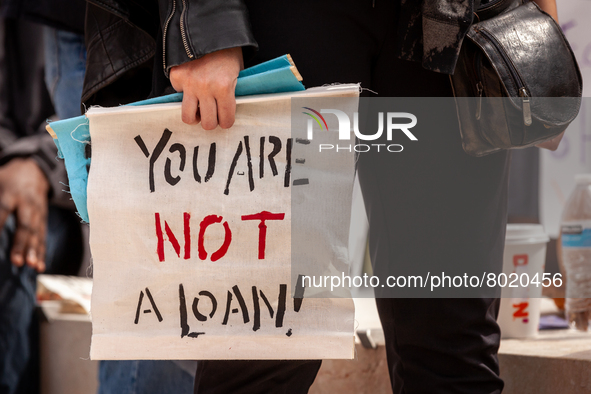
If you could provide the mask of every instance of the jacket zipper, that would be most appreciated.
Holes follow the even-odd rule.
[[[480,120],[481,116],[482,100],[483,90],[483,86],[481,81],[478,81],[477,85],[477,89],[479,97],[477,104],[476,119],[479,120]]]
[[[504,49],[495,38],[490,33],[483,29],[479,29],[478,32],[480,33],[491,42],[503,59],[519,92],[520,97],[522,98],[523,118],[524,124],[529,127],[532,123],[530,99],[531,96],[513,62],[507,55]]]
[[[164,28],[163,31],[163,67],[166,75],[166,37],[169,24],[175,12],[176,6],[176,0],[172,1],[172,10],[165,22]]]
[[[476,118],[478,120],[480,120],[481,115],[482,101],[483,91],[482,76],[480,71],[482,62],[482,56],[480,52],[476,52],[474,61],[473,62],[473,71],[476,77],[477,81],[476,87],[479,99],[477,103]]]
[[[183,8],[182,13],[181,11],[180,25],[181,35],[183,43],[187,56],[192,59],[194,56],[189,47],[186,33],[184,20],[185,18],[186,4],[186,0],[182,0]]]

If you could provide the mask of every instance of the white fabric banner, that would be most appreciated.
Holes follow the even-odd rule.
[[[292,190],[294,186],[290,167],[306,162],[291,157],[290,97],[349,96],[356,108],[358,86],[352,85],[337,88],[312,89],[300,93],[256,96],[238,99],[236,123],[230,130],[205,131],[200,127],[181,123],[181,103],[132,107],[92,108],[88,111],[92,144],[92,162],[88,184],[88,207],[90,222],[90,240],[94,269],[94,282],[91,311],[93,326],[91,359],[351,359],[354,354],[354,307],[351,298],[305,298],[292,298],[291,233],[299,230],[292,225]],[[314,202],[327,205],[325,217],[314,220],[337,221],[348,228],[353,180],[354,157],[352,153],[345,166],[342,161],[325,176],[344,181],[334,193]],[[317,237],[309,248],[340,259],[347,244],[346,236],[329,234],[334,224],[327,225],[327,234]],[[319,171],[308,168],[311,177]],[[314,159],[304,165],[314,165]]]

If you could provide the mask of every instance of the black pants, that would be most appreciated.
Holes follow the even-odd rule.
[[[506,211],[507,171],[507,155],[502,153],[480,158],[471,157],[463,152],[453,102],[448,100],[442,107],[427,109],[434,114],[441,114],[444,125],[435,123],[426,135],[421,135],[419,143],[406,145],[404,154],[359,154],[358,172],[370,224],[370,251],[375,272],[383,275],[398,267],[414,265],[426,261],[441,263],[442,267],[449,263],[477,261],[486,269],[497,270],[501,268]],[[382,0],[340,0],[285,2],[258,0],[247,0],[255,37],[261,47],[252,59],[247,59],[246,67],[288,53],[292,56],[308,88],[329,83],[359,83],[385,97],[450,97],[452,93],[447,76],[424,70],[419,64],[400,60],[394,56],[399,2]],[[498,299],[426,299],[392,298],[377,300],[378,309],[384,330],[392,385],[395,393],[500,393],[504,384],[499,376],[496,354],[501,339],[496,320]],[[258,362],[204,361],[198,365],[195,393],[233,392],[237,387],[248,393],[306,393],[317,371],[317,362],[296,362],[289,368],[289,362],[278,363],[276,372],[266,382],[259,372],[269,371],[269,361],[256,366]],[[271,381],[284,379],[302,382],[288,391],[280,384],[273,391]],[[227,384],[228,380],[240,382],[233,388]]]

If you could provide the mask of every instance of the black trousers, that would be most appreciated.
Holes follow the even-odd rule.
[[[370,251],[375,274],[386,275],[403,266],[413,266],[425,261],[440,263],[442,267],[454,263],[476,261],[488,270],[495,271],[501,268],[505,225],[508,158],[506,152],[474,159],[463,152],[453,102],[449,100],[437,108],[426,109],[438,122],[414,144],[405,145],[404,154],[359,154],[358,173],[370,224]],[[284,2],[259,0],[247,0],[254,33],[261,49],[251,58],[246,60],[246,67],[288,53],[292,56],[308,88],[329,83],[359,83],[385,97],[452,97],[448,76],[424,70],[419,64],[401,60],[394,55],[399,7],[398,2],[382,0],[340,0]],[[394,393],[500,393],[503,387],[496,356],[500,339],[497,321],[498,299],[461,299],[379,298],[376,303],[385,334],[389,368]],[[195,393],[306,393],[316,373],[319,362],[263,362],[205,361],[198,364]],[[294,385],[271,384],[282,381],[301,382]]]

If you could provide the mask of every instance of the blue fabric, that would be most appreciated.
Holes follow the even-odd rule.
[[[289,68],[291,65],[287,55],[283,55],[274,59],[269,60],[265,62],[255,65],[243,70],[239,74],[239,78],[248,76],[256,74],[260,74],[270,70],[280,69],[285,67]]]
[[[196,362],[183,362],[187,364],[186,368],[179,367],[178,362],[166,360],[140,360],[138,361],[101,361],[99,369],[99,384],[98,394],[192,394]]]
[[[277,69],[271,70],[258,74],[240,77],[237,84],[235,92],[236,96],[242,96],[258,94],[280,93],[284,92],[299,91],[305,90],[303,84],[297,80],[289,66]]]
[[[86,200],[88,170],[91,160],[85,155],[86,145],[90,144],[90,135],[88,121],[85,116],[79,116],[74,118],[53,122],[49,125],[58,138],[53,140],[58,149],[58,156],[64,159],[69,181],[70,191],[81,219],[85,222],[89,222]],[[299,81],[290,69],[291,65],[286,55],[273,59],[242,71],[239,75],[236,88],[235,95],[240,96],[259,94],[265,94],[305,90],[304,85]],[[128,105],[141,105],[158,104],[182,101],[182,93],[174,94],[136,102]]]
[[[264,62],[241,71],[239,75],[235,93],[236,96],[242,96],[258,94],[265,94],[287,92],[306,90],[304,86],[295,76],[291,70],[292,65],[288,59],[287,54],[283,56]]]
[[[53,140],[58,149],[58,156],[65,160],[65,164],[68,176],[70,192],[81,218],[84,222],[88,222],[88,217],[86,205],[86,194],[88,170],[87,169],[90,165],[90,159],[85,156],[85,147],[90,144],[90,137],[88,125],[88,119],[84,116],[77,117],[54,122],[49,125],[53,128],[59,123],[59,126],[54,129],[60,140]]]

